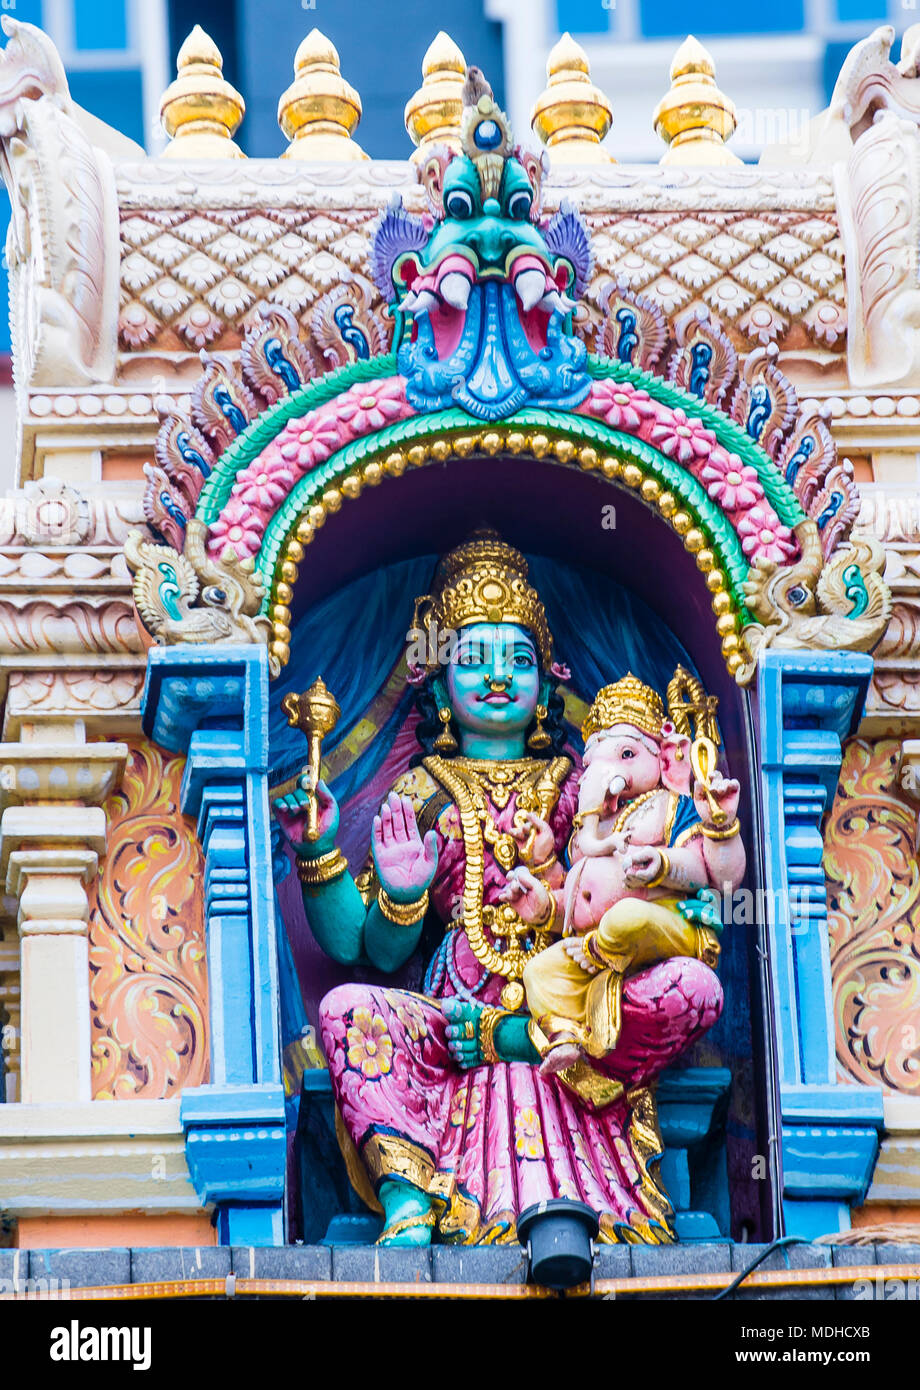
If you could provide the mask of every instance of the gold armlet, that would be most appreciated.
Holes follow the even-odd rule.
[[[556,854],[554,852],[550,857],[538,865],[531,866],[530,871],[535,877],[540,878],[550,870],[558,861]]]
[[[740,821],[736,818],[727,828],[717,829],[701,824],[701,830],[703,835],[708,839],[718,841],[727,840],[734,837],[740,833]]]
[[[661,865],[658,871],[654,877],[643,885],[647,889],[659,886],[670,875],[671,866],[669,858],[664,850],[659,850],[661,861]]]
[[[418,923],[424,916],[427,910],[429,902],[429,894],[427,888],[420,897],[408,903],[400,903],[393,900],[381,886],[377,898],[377,904],[383,916],[392,923],[402,926],[412,926]]]
[[[319,857],[307,859],[297,858],[297,871],[301,883],[306,886],[315,886],[332,881],[342,875],[347,868],[348,862],[339,849],[335,848]]]
[[[509,1016],[508,1011],[486,1005],[482,1010],[479,1019],[479,1046],[481,1055],[484,1062],[492,1064],[497,1063],[500,1059],[497,1053],[494,1042],[494,1033],[497,1025],[502,1018]]]

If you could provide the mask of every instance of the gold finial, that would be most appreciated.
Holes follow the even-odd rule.
[[[531,118],[532,127],[549,149],[554,163],[611,163],[616,161],[600,144],[612,124],[612,109],[606,97],[591,81],[587,56],[583,48],[566,32],[551,51],[547,63],[548,85],[535,104]]]
[[[691,35],[680,46],[670,68],[671,89],[657,106],[653,117],[655,130],[669,147],[661,159],[660,164],[713,165],[735,165],[743,162],[724,145],[735,129],[737,121],[734,104],[718,88],[714,79],[715,67],[709,52]]]
[[[281,97],[278,108],[278,123],[291,143],[281,157],[319,161],[361,160],[369,157],[351,137],[362,115],[360,96],[341,76],[339,54],[333,43],[315,27],[300,45],[294,59],[294,81]]]
[[[422,64],[423,83],[405,106],[405,126],[418,151],[411,157],[419,163],[433,144],[443,144],[456,153],[461,153],[460,132],[466,65],[463,55],[456,43],[442,30],[436,36],[424,56]]]
[[[216,45],[200,26],[196,25],[182,45],[177,56],[177,77],[166,90],[160,103],[160,119],[171,140],[163,153],[164,157],[181,159],[216,158],[244,158],[243,153],[231,138],[238,128],[245,112],[244,99],[222,75],[222,57]]]

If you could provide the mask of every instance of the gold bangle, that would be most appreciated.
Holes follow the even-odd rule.
[[[429,902],[429,896],[427,888],[422,896],[408,903],[399,903],[393,900],[381,886],[377,898],[377,904],[383,916],[392,923],[403,926],[412,926],[419,922],[424,916],[427,910]]]
[[[544,915],[536,921],[527,925],[539,929],[544,929],[553,923],[556,915],[556,901],[551,890],[543,885],[548,901],[548,908]]]
[[[601,968],[607,968],[609,963],[597,943],[597,929],[587,932],[582,939],[582,953]]]
[[[536,877],[539,878],[556,864],[558,863],[557,855],[553,852],[549,858],[538,865],[533,865],[529,871]]]
[[[659,852],[661,860],[661,865],[656,875],[642,886],[647,889],[660,886],[670,873],[671,867],[669,858],[665,851],[660,849]]]
[[[495,1048],[494,1033],[498,1022],[503,1018],[509,1015],[507,1011],[487,1005],[482,1009],[479,1019],[479,1048],[483,1061],[490,1064],[497,1063],[500,1059]]]
[[[298,857],[297,862],[298,875],[302,885],[315,886],[334,880],[343,874],[347,868],[348,861],[337,847],[332,850],[315,858],[306,859]]]
[[[723,840],[727,840],[734,837],[740,833],[740,822],[737,817],[727,828],[721,829],[716,829],[701,823],[701,831],[704,836],[709,839],[718,841]]]

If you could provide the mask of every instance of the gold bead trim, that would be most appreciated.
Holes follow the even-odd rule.
[[[567,437],[552,437],[544,431],[493,428],[418,442],[391,450],[384,456],[370,459],[336,486],[327,488],[301,515],[285,546],[273,595],[271,652],[283,666],[290,659],[290,604],[305,546],[310,544],[328,516],[340,512],[343,502],[360,496],[365,486],[377,486],[386,477],[400,477],[409,469],[455,458],[465,459],[478,452],[490,456],[505,453],[543,458],[549,456],[586,472],[599,471],[608,479],[617,479],[659,512],[680,537],[705,578],[726,665],[733,676],[747,663],[746,650],[739,629],[740,614],[706,532],[680,504],[678,498],[633,460],[600,453],[593,445],[579,445]]]

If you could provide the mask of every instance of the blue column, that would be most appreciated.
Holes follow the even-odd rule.
[[[758,684],[758,711],[767,906],[766,916],[782,1121],[783,1196],[787,1233],[811,1238],[850,1227],[849,1206],[864,1196],[877,1156],[883,1116],[881,1089],[837,1082],[822,832],[822,819],[833,803],[842,757],[842,741],[856,730],[873,667],[871,656],[862,653],[766,651],[760,658]]]
[[[266,649],[260,646],[155,648],[150,652],[143,702],[143,730],[155,742],[169,751],[188,755],[182,789],[182,811],[196,816],[204,857],[204,893],[211,1033],[210,1084],[183,1092],[181,1107],[190,1176],[202,1201],[217,1206],[219,1239],[224,1244],[283,1244],[285,1116],[281,1068],[277,942],[271,856],[271,823],[268,801],[268,673]]]

